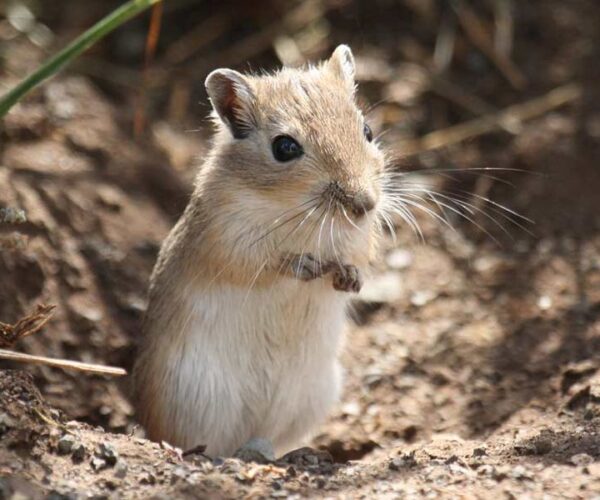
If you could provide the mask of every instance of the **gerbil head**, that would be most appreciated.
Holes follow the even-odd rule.
[[[371,239],[381,194],[379,182],[384,165],[384,158],[355,100],[355,65],[350,47],[341,44],[333,53],[330,59],[316,66],[300,69],[285,68],[275,73],[256,76],[243,75],[230,69],[217,69],[206,78],[206,88],[212,104],[218,129],[211,165],[204,178],[213,180],[212,193],[217,192],[216,185],[227,185],[227,192],[237,192],[236,200],[244,200],[244,211],[257,223],[251,237],[273,230],[270,224],[296,216],[292,221],[273,231],[272,244],[290,231],[296,232],[280,244],[288,250],[322,251],[349,254],[364,253],[366,245],[360,233]],[[232,196],[226,196],[228,201],[218,200],[221,205],[227,203],[234,210]]]

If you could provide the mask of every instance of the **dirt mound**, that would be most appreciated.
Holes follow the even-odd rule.
[[[62,413],[50,407],[43,401],[30,376],[18,371],[1,371],[0,376],[0,498],[13,498],[18,494],[31,498],[77,498],[81,496],[132,498],[194,498],[287,497],[294,494],[349,498],[362,498],[387,494],[421,496],[437,494],[447,496],[497,497],[510,492],[513,496],[551,494],[562,498],[587,496],[600,490],[600,465],[594,461],[600,454],[599,423],[580,411],[550,416],[542,412],[530,413],[527,431],[517,436],[511,431],[500,432],[486,440],[464,440],[454,435],[439,436],[429,443],[388,449],[377,453],[368,461],[334,464],[313,454],[306,455],[301,461],[288,459],[265,464],[247,463],[237,459],[209,459],[199,454],[183,458],[180,450],[128,435],[107,433],[100,429],[66,419]],[[600,396],[597,380],[600,372],[589,365],[572,368],[562,381],[567,384],[579,379],[566,406],[596,411]]]

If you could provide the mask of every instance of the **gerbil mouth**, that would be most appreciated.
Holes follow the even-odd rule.
[[[345,214],[351,216],[355,219],[359,219],[363,217],[375,208],[376,202],[373,195],[363,190],[353,194],[349,194],[341,185],[338,181],[332,181],[327,187],[325,191],[326,196],[341,207]]]

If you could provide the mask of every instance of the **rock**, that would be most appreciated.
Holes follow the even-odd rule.
[[[361,408],[359,402],[355,400],[343,404],[341,409],[344,414],[352,416],[359,416],[361,413]]]
[[[153,485],[156,483],[156,476],[152,473],[147,471],[142,473],[140,477],[140,481],[142,484],[146,484]]]
[[[397,248],[388,253],[386,257],[386,262],[389,267],[396,270],[404,269],[408,267],[412,264],[413,260],[413,255],[410,251],[403,249]]]
[[[120,457],[115,465],[114,474],[116,478],[122,479],[126,477],[128,470],[128,466],[126,462],[122,459]]]
[[[569,462],[576,466],[586,466],[594,462],[594,458],[591,456],[585,453],[580,453],[574,455],[569,458]]]
[[[317,466],[321,464],[333,464],[333,459],[331,455],[328,451],[315,449],[308,447],[303,447],[289,452],[279,459],[280,462],[301,466]]]
[[[552,299],[548,296],[543,295],[538,298],[537,305],[541,310],[548,310],[552,307],[553,303]]]
[[[484,464],[477,468],[477,474],[481,476],[485,476],[494,477],[496,474],[496,470],[494,466],[488,464]]]
[[[408,468],[414,467],[417,463],[414,456],[414,452],[410,452],[412,453],[407,453],[399,457],[392,458],[388,463],[388,468],[391,470],[398,471],[403,469]]]
[[[239,449],[235,452],[234,457],[246,462],[250,462],[265,463],[275,461],[275,456],[272,444],[269,440],[262,438],[252,438]]]
[[[171,484],[174,484],[180,481],[185,481],[185,479],[190,475],[189,470],[183,467],[175,467],[171,473]]]
[[[97,472],[101,470],[107,466],[107,464],[105,460],[99,457],[92,457],[90,464],[93,470]]]
[[[3,434],[5,432],[9,429],[14,427],[15,426],[15,422],[13,418],[8,415],[9,414],[2,412],[4,413],[0,413],[0,434]]]
[[[4,208],[0,208],[0,222],[11,224],[21,224],[27,222],[27,218],[25,213],[22,209],[11,207]]]
[[[85,446],[81,443],[75,443],[72,449],[72,459],[77,462],[80,462],[84,460],[86,455],[86,450]]]
[[[231,473],[229,474],[237,473],[241,471],[242,466],[239,460],[229,458],[222,461],[220,465],[220,472],[225,473]]]
[[[116,464],[119,457],[117,452],[111,444],[104,442],[100,444],[96,453],[100,458],[104,459],[106,463],[110,466],[114,466]]]
[[[59,454],[64,455],[71,453],[76,441],[74,436],[70,434],[65,434],[59,439],[57,447]]]
[[[518,479],[516,480],[532,479],[532,473],[530,472],[524,467],[520,465],[517,465],[517,466],[513,468],[510,474],[513,478]]]
[[[366,302],[377,303],[389,303],[394,302],[401,298],[404,292],[404,288],[401,281],[400,276],[397,272],[392,271],[376,276],[371,279],[366,281],[358,296],[359,300]]]
[[[436,298],[436,293],[432,291],[428,290],[418,290],[413,293],[410,298],[411,304],[416,307],[421,307],[427,304]]]

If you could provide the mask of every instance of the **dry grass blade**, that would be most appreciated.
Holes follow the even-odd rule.
[[[116,376],[123,376],[127,374],[126,370],[121,368],[94,364],[80,362],[62,359],[52,358],[41,356],[37,356],[0,349],[0,359],[32,364],[38,364],[88,373]]]
[[[35,312],[19,320],[13,325],[0,322],[0,347],[10,347],[20,339],[31,335],[39,331],[49,320],[52,316],[56,307],[53,305],[45,305],[39,304]]]
[[[453,0],[453,5],[460,23],[469,39],[481,52],[487,56],[514,88],[518,90],[522,89],[526,86],[527,82],[526,78],[509,57],[495,49],[492,39],[488,35],[486,27],[476,14],[464,0]]]
[[[540,116],[556,108],[580,98],[582,93],[581,85],[575,83],[571,83],[554,89],[542,96],[523,103],[510,106],[496,113],[489,114],[473,120],[430,133],[418,139],[403,141],[399,144],[399,152],[404,157],[452,145],[493,131],[500,128],[505,124],[524,121]]]
[[[147,85],[149,67],[154,57],[159,40],[163,10],[163,3],[160,1],[153,6],[150,23],[145,48],[145,57],[142,86],[139,93],[136,105],[134,120],[134,137],[139,138],[143,132],[145,124],[145,92]]]

